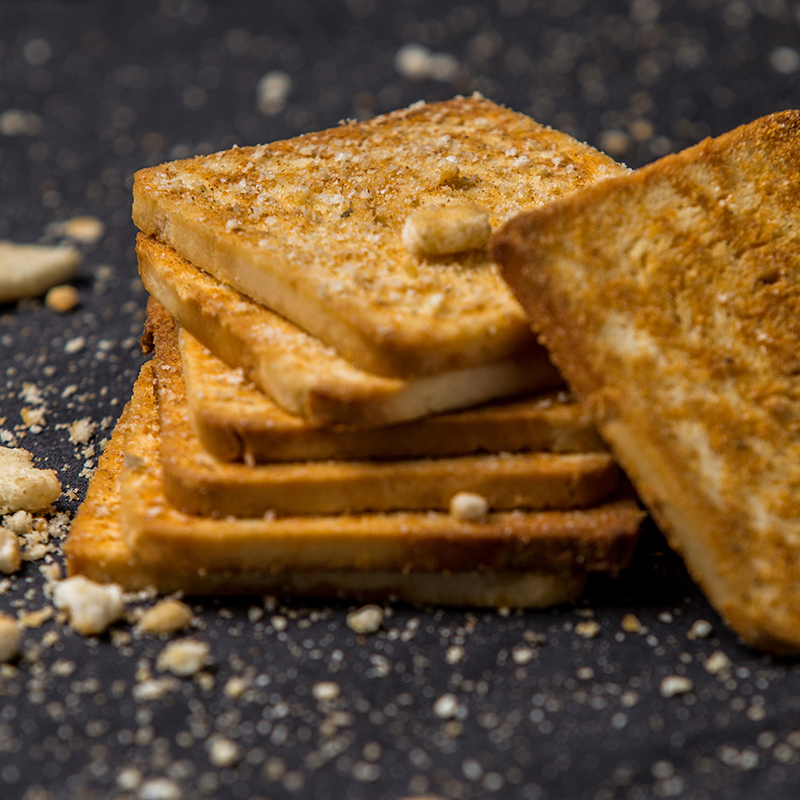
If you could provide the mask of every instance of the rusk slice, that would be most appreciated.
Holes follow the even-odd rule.
[[[317,514],[396,510],[447,509],[453,496],[462,491],[473,492],[485,497],[492,509],[526,508],[531,509],[583,507],[597,502],[615,490],[619,475],[617,466],[607,452],[562,454],[544,453],[505,454],[381,461],[323,461],[253,465],[220,462],[206,453],[192,431],[174,325],[169,318],[154,326],[156,384],[162,440],[162,462],[164,491],[170,502],[188,514],[254,516],[272,512],[280,514]]]
[[[789,111],[765,117],[630,174],[604,183],[510,222],[495,238],[494,254],[563,374],[596,415],[599,426],[648,506],[718,610],[746,643],[777,652],[800,652],[800,376],[800,112]]]
[[[464,573],[476,570],[491,574],[533,572],[559,576],[598,571],[615,573],[630,561],[642,515],[634,501],[621,499],[586,510],[491,513],[479,521],[463,521],[445,513],[421,512],[247,518],[213,518],[187,515],[172,507],[165,496],[161,479],[161,444],[150,362],[138,378],[128,412],[132,423],[127,432],[120,484],[120,521],[124,542],[139,563],[161,570],[167,565],[178,574],[210,572],[284,573],[311,570],[363,570],[371,573],[438,572],[445,570]]]
[[[495,227],[523,208],[533,208],[594,181],[626,170],[593,148],[479,97],[428,105],[421,104],[374,119],[263,146],[242,148],[140,170],[134,180],[134,221],[142,231],[173,247],[182,257],[287,318],[336,349],[344,357],[371,373],[397,376],[430,375],[511,358],[537,347],[524,313],[500,277],[485,249],[425,259],[407,252],[400,237],[408,213],[430,206],[469,202],[482,207]]]
[[[317,425],[285,412],[243,377],[214,356],[193,337],[181,329],[179,335],[181,359],[192,426],[202,446],[218,459],[252,464],[267,461],[298,461],[328,459],[383,459],[529,451],[576,452],[595,452],[607,449],[584,407],[564,391],[549,392],[518,400],[501,401],[471,409],[436,415],[405,423],[369,428]]]
[[[366,601],[397,600],[415,603],[488,607],[541,607],[577,600],[587,574],[580,569],[555,572],[532,571],[451,571],[446,573],[382,570],[291,570],[277,573],[266,570],[203,568],[187,565],[176,567],[173,563],[146,564],[130,551],[123,537],[120,520],[120,476],[123,460],[123,441],[137,423],[136,400],[124,410],[109,443],[100,458],[85,499],[74,520],[65,547],[68,575],[81,574],[95,581],[119,583],[125,590],[136,591],[151,587],[162,593],[182,592],[191,595],[232,594],[251,593]],[[149,364],[145,369],[145,380],[151,380]]]
[[[422,417],[432,413],[470,406],[496,398],[551,388],[563,383],[543,348],[536,346],[528,353],[496,363],[483,364],[434,375],[407,379],[383,377],[365,372],[338,355],[335,350],[278,315],[190,264],[172,249],[140,233],[137,242],[140,274],[146,289],[165,306],[171,315],[188,331],[231,367],[242,368],[249,379],[287,411],[321,425],[343,424],[366,426],[382,425]]]

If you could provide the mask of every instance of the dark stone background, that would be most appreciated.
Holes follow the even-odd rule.
[[[0,672],[0,798],[334,798],[388,800],[408,794],[536,799],[793,798],[800,796],[800,675],[797,666],[748,651],[725,628],[649,523],[635,565],[616,581],[595,580],[580,607],[507,614],[395,607],[378,636],[358,637],[345,626],[346,606],[296,603],[266,608],[261,599],[193,601],[201,628],[194,634],[210,643],[215,663],[204,678],[179,682],[160,699],[143,701],[133,691],[164,645],[158,638],[131,638],[124,623],[110,636],[86,640],[53,621],[25,633],[25,658]],[[281,138],[407,105],[477,91],[599,146],[634,167],[766,113],[796,105],[800,64],[800,3],[777,0],[500,0],[482,3],[381,0],[34,2],[0,0],[0,237],[22,242],[44,241],[48,223],[87,213],[104,220],[107,235],[86,251],[77,310],[60,316],[36,300],[0,307],[0,426],[43,465],[56,468],[71,495],[58,504],[72,514],[86,488],[86,456],[68,440],[68,424],[86,416],[98,423],[97,449],[120,412],[142,360],[137,348],[146,296],[136,277],[129,190],[135,169],[176,157]],[[47,605],[38,563],[28,563],[0,594],[0,611],[14,613]],[[450,56],[448,80],[412,79],[395,69],[396,52],[411,42]],[[290,77],[289,95],[266,115],[257,109],[257,81],[274,70]],[[46,423],[38,434],[21,425],[25,383],[36,384],[47,402]],[[242,756],[237,766],[218,768],[209,759],[209,744],[220,735],[239,742]],[[689,694],[665,699],[659,685],[667,675],[687,675],[695,686]],[[310,687],[323,679],[339,683],[342,696],[328,708],[313,698]],[[446,692],[458,699],[457,717],[442,721],[431,707]],[[705,618],[714,626],[709,639],[687,639],[692,623]],[[728,668],[712,674],[703,664],[717,650],[731,659]],[[228,697],[223,687],[237,675],[250,687],[241,698]],[[636,614],[643,628],[631,634],[622,628],[625,614]],[[591,639],[574,628],[591,617],[600,625]],[[83,336],[83,349],[68,354],[65,344]]]

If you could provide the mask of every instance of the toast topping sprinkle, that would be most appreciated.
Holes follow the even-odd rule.
[[[415,211],[407,216],[402,231],[402,241],[406,250],[420,259],[428,255],[441,256],[485,248],[491,234],[489,219],[486,209],[474,202],[456,202],[445,206],[433,206]]]

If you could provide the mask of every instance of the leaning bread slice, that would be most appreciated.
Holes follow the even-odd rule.
[[[639,170],[512,221],[495,239],[494,253],[559,367],[596,415],[599,426],[648,505],[715,606],[744,641],[774,651],[800,651],[800,516],[800,181],[800,111],[771,115]]]
[[[153,324],[155,372],[162,441],[162,463],[165,494],[173,505],[190,514],[252,516],[273,512],[280,514],[319,514],[402,509],[406,510],[447,509],[453,496],[465,490],[483,496],[492,509],[526,508],[530,509],[582,507],[595,503],[614,491],[620,473],[608,452],[559,454],[551,453],[527,453],[374,461],[325,461],[252,465],[220,462],[206,453],[192,431],[174,323],[166,314],[161,324]]]
[[[165,497],[161,476],[161,440],[150,363],[137,380],[129,411],[133,423],[127,432],[120,482],[120,521],[124,543],[138,563],[163,570],[166,564],[179,575],[193,571],[286,573],[313,570],[354,570],[372,572],[438,572],[442,571],[531,572],[559,576],[598,571],[616,573],[631,557],[642,515],[635,502],[622,498],[586,510],[491,513],[477,521],[462,520],[444,512],[415,512],[246,518],[218,518],[187,515],[174,508]]]
[[[622,173],[624,168],[592,148],[478,96],[429,105],[421,104],[377,118],[258,147],[246,147],[140,170],[135,177],[133,216],[138,228],[172,247],[187,260],[286,317],[370,373],[395,376],[430,375],[512,358],[537,347],[524,313],[496,271],[484,246],[469,234],[483,230],[483,236],[519,210],[540,205],[601,178]],[[428,254],[418,254],[421,241],[428,241]],[[402,237],[408,217],[412,236]]]
[[[298,461],[328,459],[383,459],[529,451],[576,452],[593,452],[607,449],[584,407],[564,391],[547,392],[522,399],[501,401],[471,409],[441,414],[389,426],[362,428],[317,425],[285,412],[245,379],[243,375],[224,364],[182,328],[179,332],[181,360],[192,426],[202,446],[216,458],[225,461],[243,461],[250,464],[268,461]]]
[[[534,347],[529,353],[505,360],[450,371],[440,374],[406,379],[382,377],[365,372],[338,355],[336,351],[278,315],[190,264],[172,249],[140,233],[137,242],[139,269],[145,287],[183,327],[231,367],[242,368],[247,377],[284,409],[320,425],[341,424],[375,426],[423,417],[432,413],[474,405],[491,399],[551,388],[563,383],[542,347]]]
[[[151,587],[162,593],[180,592],[191,595],[254,593],[290,596],[353,599],[362,601],[395,600],[417,603],[487,607],[541,607],[577,600],[589,569],[611,565],[601,559],[587,566],[579,563],[548,571],[543,567],[526,570],[488,570],[472,569],[443,572],[429,571],[378,570],[290,569],[278,572],[267,569],[229,568],[210,565],[202,568],[191,564],[176,565],[172,562],[145,563],[130,550],[123,535],[120,518],[120,479],[123,461],[123,441],[142,421],[138,388],[131,403],[127,405],[109,443],[101,456],[84,501],[74,520],[65,546],[67,569],[70,575],[80,574],[99,582],[114,582],[131,592]],[[610,548],[606,558],[616,558],[615,571],[624,566],[630,556],[636,518],[620,514],[617,521],[620,528],[615,551]],[[149,363],[143,370],[141,381],[152,381]],[[142,503],[151,503],[157,499],[157,495],[140,497]],[[227,530],[236,525],[233,520],[218,524]],[[184,523],[190,526],[193,519],[183,516]]]

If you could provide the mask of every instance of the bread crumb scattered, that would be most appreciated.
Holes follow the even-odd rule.
[[[67,282],[74,277],[82,261],[82,255],[72,247],[19,244],[7,241],[0,241],[0,304],[30,297],[37,297],[45,293],[50,287]]]
[[[15,512],[20,510],[37,511],[46,508],[61,495],[61,485],[54,470],[39,469],[34,467],[31,454],[23,449],[0,447],[0,512]]]
[[[12,530],[5,526],[0,528],[0,572],[7,574],[11,574],[19,570],[22,561],[18,538],[16,533]]]
[[[662,697],[669,698],[686,694],[692,691],[694,685],[692,680],[684,676],[674,675],[666,676],[661,682],[660,687],[660,693]]]
[[[95,216],[79,216],[67,220],[51,223],[47,226],[46,231],[49,236],[67,238],[81,244],[95,244],[101,240],[105,233],[105,224]]]
[[[188,677],[198,672],[209,663],[210,648],[207,643],[192,639],[183,639],[169,644],[160,652],[157,661],[157,668],[161,671],[168,671],[179,677]]]
[[[687,638],[691,640],[701,639],[705,639],[711,634],[713,629],[711,623],[706,620],[696,620],[687,634]]]
[[[66,613],[71,627],[83,635],[93,635],[100,634],[121,617],[124,609],[122,588],[116,584],[102,585],[94,582],[82,576],[75,576],[58,583],[53,592],[54,605]]]
[[[447,693],[437,699],[433,706],[433,712],[436,717],[440,719],[451,719],[456,716],[459,706],[457,696],[451,693]]]
[[[15,659],[19,654],[22,638],[22,631],[16,620],[9,616],[4,614],[0,614],[0,663],[7,663]]]
[[[86,417],[73,422],[69,429],[69,438],[71,443],[75,445],[83,444],[87,444],[93,435],[97,426],[90,418]]]
[[[634,615],[629,613],[624,615],[621,623],[623,630],[629,633],[643,633],[645,630],[638,618]]]
[[[458,520],[471,521],[481,519],[486,516],[489,510],[489,504],[486,498],[478,494],[470,492],[459,492],[451,499],[449,507],[450,514]]]
[[[723,651],[716,651],[708,657],[704,663],[704,668],[711,674],[717,675],[722,672],[729,670],[731,666],[731,662],[728,656]]]
[[[443,206],[433,206],[417,210],[407,216],[401,233],[402,243],[406,250],[419,258],[460,253],[470,250],[484,248],[492,235],[487,210],[474,202],[456,202]]]
[[[193,621],[193,614],[191,608],[184,603],[174,598],[167,598],[157,603],[143,613],[138,623],[139,629],[143,632],[157,634],[171,634],[186,628]]]
[[[369,634],[377,632],[380,628],[384,618],[384,612],[379,606],[373,605],[366,605],[358,609],[349,613],[346,618],[346,623],[350,629],[359,634]]]
[[[596,637],[601,629],[599,623],[590,619],[589,621],[583,621],[575,625],[575,632],[580,636],[587,639]]]
[[[66,284],[62,284],[49,289],[45,297],[45,305],[50,309],[59,313],[65,313],[75,308],[79,300],[79,296],[78,292],[73,286]]]
[[[241,755],[239,745],[230,739],[224,737],[215,739],[212,742],[209,749],[209,757],[212,764],[219,768],[228,768],[233,766],[238,763]]]
[[[47,621],[52,618],[54,611],[53,607],[49,606],[44,607],[36,610],[21,613],[19,617],[19,621],[22,626],[29,629],[35,629],[40,627]]]
[[[323,681],[315,684],[312,688],[312,695],[317,701],[324,702],[330,702],[335,700],[341,695],[341,687],[337,683],[330,681]]]

